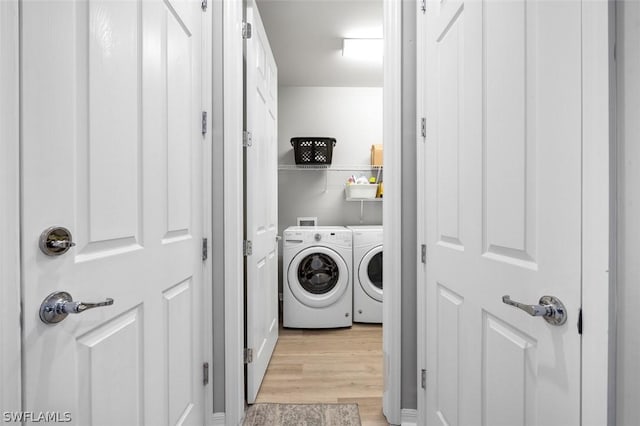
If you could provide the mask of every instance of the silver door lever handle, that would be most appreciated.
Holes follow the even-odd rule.
[[[89,303],[73,301],[72,297],[68,292],[60,291],[51,294],[45,298],[40,307],[40,319],[47,324],[54,324],[59,322],[66,318],[68,314],[76,314],[81,313],[89,309],[113,305],[114,301],[113,299],[109,298],[102,302],[94,303]]]
[[[504,295],[502,298],[503,303],[520,309],[532,316],[539,316],[544,318],[549,324],[556,325],[561,325],[565,323],[567,319],[566,310],[563,303],[558,299],[552,296],[544,296],[540,298],[538,305],[529,305],[511,300],[510,295]]]
[[[546,316],[551,313],[550,309],[553,309],[549,306],[535,305],[528,305],[518,302],[511,300],[510,295],[506,295],[502,297],[503,303],[516,307],[526,312],[532,316]]]
[[[81,313],[89,309],[106,306],[113,305],[114,299],[108,298],[103,302],[95,303],[75,302],[77,301],[64,302],[61,307],[61,311],[67,313]]]

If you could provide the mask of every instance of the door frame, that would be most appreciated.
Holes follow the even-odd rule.
[[[383,375],[384,379],[383,408],[384,415],[391,424],[401,424],[401,376],[402,329],[401,324],[402,300],[401,289],[402,277],[401,273],[402,257],[402,175],[402,41],[402,0],[385,0],[383,14],[384,54],[383,71],[384,75],[383,100],[383,140],[387,142],[384,149],[385,191],[383,206],[383,244],[385,253],[383,259],[384,300],[383,305]],[[408,2],[405,7],[411,7]]]
[[[3,378],[3,384],[0,390],[0,405],[4,411],[20,411],[22,390],[21,375],[21,327],[20,323],[21,309],[20,232],[20,172],[19,83],[19,9],[18,0],[5,0],[0,3],[0,141],[0,203],[4,206],[0,210],[0,233],[5,240],[13,243],[0,245],[0,298],[3,302],[3,308],[0,312],[0,372]]]
[[[243,227],[243,180],[242,143],[243,115],[242,42],[241,33],[243,14],[243,0],[223,0],[224,26],[223,30],[224,116],[224,202],[225,350],[225,417],[227,424],[238,425],[243,418],[245,409],[243,349],[244,343],[243,255],[242,251]],[[388,141],[385,148],[385,202],[383,206],[384,240],[385,251],[384,264],[384,281],[391,284],[385,285],[385,301],[383,305],[383,340],[385,391],[383,400],[384,412],[390,423],[401,424],[401,298],[400,290],[401,276],[401,202],[401,29],[402,0],[384,0],[385,59],[384,63],[383,116],[384,139]]]
[[[583,320],[581,382],[581,416],[585,424],[608,424],[613,393],[609,391],[615,380],[613,365],[615,358],[615,348],[612,301],[610,290],[614,285],[609,273],[612,257],[610,253],[610,207],[612,190],[610,182],[612,171],[616,172],[609,160],[614,144],[615,121],[612,101],[614,92],[611,83],[615,77],[613,58],[613,49],[615,38],[615,17],[614,2],[607,0],[594,1],[582,0],[582,140],[582,257],[582,314]],[[418,320],[418,371],[417,378],[418,400],[418,424],[426,424],[426,390],[421,387],[420,369],[426,369],[426,290],[424,284],[426,280],[426,265],[418,262],[417,274],[418,284],[417,304]],[[417,60],[418,76],[423,75],[426,69],[426,58],[422,55],[425,26],[425,15],[417,13]],[[418,79],[417,117],[425,117],[424,81]],[[418,213],[424,217],[425,209],[425,197],[418,193]],[[418,223],[418,236],[426,242],[426,227],[419,218]],[[424,158],[424,140],[418,136],[418,158]],[[423,179],[425,175],[424,165],[417,161],[418,178]]]
[[[207,239],[206,244],[207,258],[203,265],[202,283],[203,287],[202,295],[203,345],[203,361],[210,366],[209,371],[208,384],[204,386],[203,395],[204,423],[208,424],[212,421],[214,414],[214,377],[213,326],[213,282],[214,278],[213,239],[213,199],[214,166],[213,141],[213,122],[215,118],[213,100],[213,63],[215,55],[214,49],[213,25],[215,3],[203,10],[201,15],[202,23],[202,109],[207,112],[208,119],[205,124],[205,135],[203,139],[202,160],[202,181],[203,213],[202,236]]]
[[[243,192],[244,188],[243,167],[243,45],[242,33],[243,0],[222,0],[223,18],[223,156],[224,160],[223,181],[223,219],[224,233],[223,237],[224,275],[224,310],[225,395],[225,423],[229,425],[239,425],[244,416],[244,366],[243,359],[244,337],[244,291],[243,222]]]
[[[615,141],[615,66],[614,57],[615,35],[615,2],[606,0],[596,1],[582,0],[582,38],[583,151],[582,166],[583,170],[582,219],[582,302],[583,320],[581,382],[582,394],[581,417],[585,423],[606,425],[615,413],[614,393],[609,390],[615,388],[615,310],[612,306],[614,302],[615,275],[608,272],[615,270],[615,253],[611,238],[615,238],[612,225],[611,207],[615,190]]]

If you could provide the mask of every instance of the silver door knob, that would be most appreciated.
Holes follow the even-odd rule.
[[[532,316],[538,316],[542,317],[550,324],[559,326],[565,323],[567,319],[567,313],[564,305],[560,300],[553,296],[544,296],[540,298],[538,305],[529,305],[511,300],[510,295],[504,295],[502,298],[503,303],[520,309]]]
[[[73,301],[72,296],[66,292],[61,291],[52,293],[44,299],[40,307],[40,319],[47,324],[54,324],[59,322],[66,318],[68,314],[76,314],[84,312],[86,310],[100,307],[113,305],[114,300],[108,297],[104,302],[90,303]]]

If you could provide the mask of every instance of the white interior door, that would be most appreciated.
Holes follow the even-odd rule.
[[[201,321],[202,267],[201,252],[202,225],[201,86],[202,14],[199,1],[175,1],[93,0],[89,1],[23,1],[22,6],[22,233],[24,388],[24,410],[35,413],[56,412],[76,425],[203,425]],[[113,297],[114,304],[73,314],[56,324],[44,324],[39,317],[39,307],[46,296],[55,291],[67,291],[76,302],[101,302]],[[39,248],[40,232],[55,224],[70,229],[76,246],[60,256],[46,256]]]
[[[577,328],[581,297],[581,2],[443,0],[427,4],[425,37],[426,73],[418,77],[426,81],[426,118],[427,128],[425,156],[420,159],[425,175],[424,191],[425,210],[427,253],[426,276],[426,352],[426,421],[432,425],[509,425],[580,424],[580,363],[581,339]],[[503,302],[504,294],[524,304],[537,304],[542,295],[555,296],[565,304],[568,320],[564,325],[554,325]]]
[[[246,44],[246,129],[251,135],[251,144],[245,149],[246,203],[246,240],[251,242],[251,253],[246,256],[246,343],[252,354],[252,360],[247,365],[247,403],[254,403],[278,338],[278,281],[277,218],[277,67],[258,11],[253,1],[249,1],[247,7],[247,22],[251,23],[252,33]]]

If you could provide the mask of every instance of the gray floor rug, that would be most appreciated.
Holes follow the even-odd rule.
[[[270,403],[258,403],[253,405],[247,410],[244,422],[244,426],[261,426],[265,425],[272,426],[361,426],[360,416],[357,404],[292,404]]]

